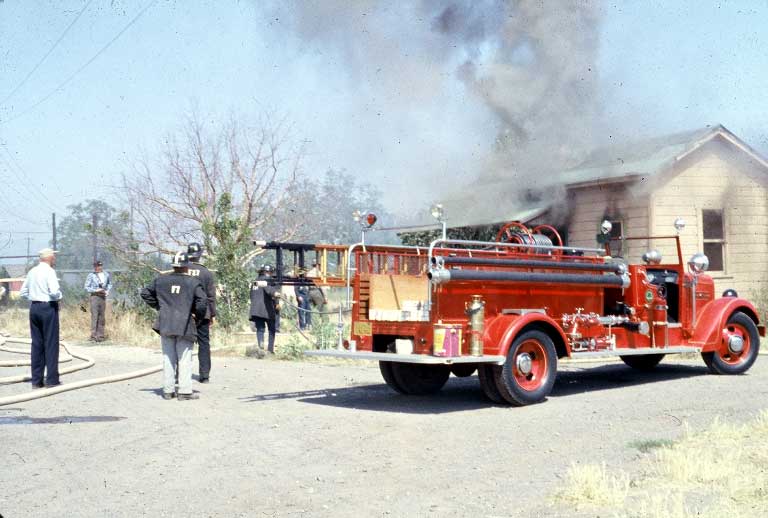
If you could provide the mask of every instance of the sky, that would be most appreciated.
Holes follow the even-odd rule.
[[[387,210],[405,217],[491,173],[503,177],[510,168],[532,171],[515,178],[519,183],[534,182],[549,154],[566,164],[587,148],[606,142],[656,136],[721,123],[763,154],[768,154],[765,114],[768,110],[768,5],[765,1],[585,2],[503,2],[499,0],[383,2],[372,1],[140,0],[0,0],[0,255],[21,255],[49,245],[51,213],[62,219],[69,205],[98,198],[115,204],[119,177],[142,151],[156,151],[193,108],[213,123],[233,115],[254,121],[267,112],[292,122],[296,139],[308,141],[303,173],[317,177],[330,168],[346,170],[379,187]],[[515,150],[501,163],[493,152],[507,136]]]

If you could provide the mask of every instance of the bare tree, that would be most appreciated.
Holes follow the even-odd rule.
[[[218,127],[210,128],[194,113],[187,118],[179,133],[168,135],[159,157],[151,158],[146,153],[132,164],[128,173],[122,175],[122,188],[127,204],[133,211],[133,233],[143,253],[171,253],[193,240],[202,241],[210,251],[225,244],[235,251],[238,260],[245,261],[252,253],[249,246],[253,233],[268,226],[276,239],[288,240],[305,224],[299,213],[294,219],[280,218],[282,225],[278,230],[272,224],[291,201],[304,153],[304,143],[292,138],[292,128],[284,120],[274,121],[266,116],[254,126],[243,125],[233,118]]]
[[[265,116],[253,126],[240,123],[233,117],[221,125],[207,124],[194,112],[186,120],[178,132],[167,137],[159,154],[153,157],[145,153],[130,165],[129,171],[122,176],[121,192],[126,207],[130,207],[128,238],[123,242],[113,241],[110,249],[138,272],[160,269],[157,253],[172,254],[192,241],[203,242],[208,254],[207,264],[216,270],[221,289],[218,321],[227,327],[235,325],[244,314],[248,299],[249,279],[248,264],[261,250],[255,250],[251,242],[255,234],[269,234],[273,239],[290,240],[305,226],[305,213],[293,210],[304,152],[304,143],[293,138],[291,126],[283,119],[275,121]]]

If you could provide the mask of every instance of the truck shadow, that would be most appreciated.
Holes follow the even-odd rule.
[[[619,363],[607,365],[586,367],[576,369],[572,367],[559,371],[553,390],[549,397],[560,397],[583,393],[624,388],[637,385],[690,378],[710,375],[706,367],[702,365],[700,366],[676,364],[661,364],[649,371],[636,370]]]
[[[398,394],[383,383],[304,391],[261,394],[240,398],[244,402],[264,402],[290,399],[304,403],[361,410],[420,414],[438,414],[487,408],[496,406],[507,407],[507,405],[496,405],[485,398],[476,375],[466,378],[451,377],[443,389],[438,394],[423,396],[409,396]],[[558,377],[550,397],[555,398],[609,390],[626,388],[632,386],[709,375],[705,367],[685,365],[661,365],[648,372],[638,371],[620,364],[607,365],[575,369],[571,367],[558,373]]]

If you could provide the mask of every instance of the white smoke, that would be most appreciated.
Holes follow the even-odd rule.
[[[600,127],[599,80],[596,68],[600,19],[596,4],[582,0],[540,1],[459,0],[448,3],[425,0],[393,3],[353,0],[314,0],[291,4],[294,8],[274,7],[303,41],[336,54],[350,76],[360,84],[359,95],[375,96],[379,102],[417,111],[440,91],[461,91],[445,109],[476,110],[477,127],[439,128],[454,133],[446,142],[470,142],[468,135],[484,135],[486,144],[470,163],[450,163],[453,182],[433,182],[455,186],[425,195],[433,200],[455,196],[457,179],[469,184],[474,180],[501,185],[500,200],[518,200],[520,193],[546,186],[561,171],[576,164],[595,144],[595,132]],[[419,174],[446,180],[445,160],[432,170],[427,159]],[[416,138],[400,145],[416,147],[409,152],[417,155],[424,144]],[[425,155],[442,155],[438,150],[421,149]],[[493,218],[492,210],[482,216]]]

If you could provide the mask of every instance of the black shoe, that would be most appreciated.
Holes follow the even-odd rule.
[[[46,388],[51,388],[62,385],[61,381],[56,383],[45,383],[44,386]]]
[[[209,378],[207,377],[200,377],[199,379],[199,383],[209,383]]]
[[[200,398],[200,397],[198,393],[184,394],[179,393],[176,398],[180,401],[191,400],[196,400]]]
[[[42,383],[32,383],[32,388],[33,390],[40,389],[44,388],[46,386]]]
[[[165,400],[170,400],[177,396],[176,395],[175,392],[169,392],[171,393],[163,392],[162,397]]]

